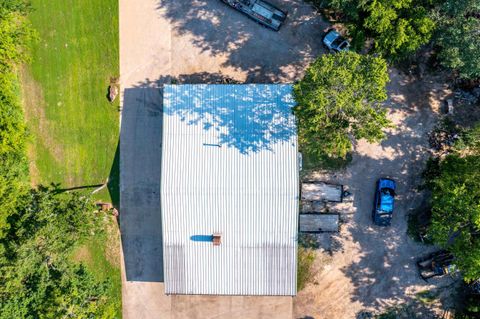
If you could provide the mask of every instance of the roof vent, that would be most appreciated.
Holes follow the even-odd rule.
[[[221,243],[221,233],[215,233],[212,235],[213,239],[212,241],[214,246],[219,246]]]

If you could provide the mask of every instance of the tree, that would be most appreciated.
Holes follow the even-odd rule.
[[[369,37],[374,39],[375,51],[385,56],[395,59],[413,53],[422,45],[428,43],[435,28],[435,22],[429,17],[429,11],[426,7],[429,3],[416,2],[409,0],[364,0],[360,1],[350,0],[331,0],[329,5],[336,10],[341,11],[344,15],[349,27],[349,32],[354,38],[354,42],[363,45],[363,41],[364,37]]]
[[[439,18],[439,26],[435,41],[440,48],[438,56],[443,66],[456,70],[461,78],[470,79],[480,78],[480,1],[476,0],[460,1],[452,3],[454,1],[447,1],[442,8]]]
[[[111,301],[105,299],[106,290],[112,283],[98,281],[84,265],[73,261],[71,257],[73,250],[82,240],[86,240],[93,233],[103,231],[102,216],[97,214],[91,200],[74,193],[66,193],[58,194],[55,189],[41,187],[37,190],[32,190],[20,198],[15,213],[9,217],[11,226],[6,237],[0,241],[3,252],[0,256],[0,318],[105,318]]]
[[[437,1],[440,2],[440,8],[443,14],[447,15],[451,17],[458,17],[480,12],[480,0],[442,0],[444,1]]]
[[[480,277],[480,159],[479,155],[468,155],[464,157],[455,154],[448,156],[439,163],[439,174],[432,182],[432,224],[428,230],[434,242],[452,252],[456,259],[456,263],[466,281],[474,280]]]
[[[294,94],[297,104],[294,111],[298,120],[299,139],[302,150],[307,153],[313,154],[345,157],[352,147],[352,138],[360,139],[364,138],[371,142],[381,140],[384,136],[383,128],[387,127],[390,123],[386,116],[386,110],[381,105],[387,98],[386,85],[389,79],[385,60],[379,57],[360,55],[353,52],[344,52],[330,55],[324,55],[317,59],[306,71],[305,77],[294,86]]]
[[[27,2],[23,0],[11,0],[7,1],[0,1],[0,163],[0,239],[4,236],[9,227],[8,219],[16,207],[16,201],[28,188],[28,164],[25,154],[26,127],[24,123],[23,114],[18,95],[18,80],[15,72],[18,65],[28,60],[28,45],[35,35],[27,20],[28,6]]]

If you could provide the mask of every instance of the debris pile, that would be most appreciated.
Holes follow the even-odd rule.
[[[475,104],[479,102],[480,94],[480,88],[476,88],[472,90],[472,93],[460,89],[455,91],[454,94],[455,99],[461,101],[461,104]]]
[[[441,153],[441,154],[448,153],[455,142],[459,138],[459,134],[451,128],[447,127],[442,123],[433,129],[428,135],[428,139],[430,147],[435,151]]]

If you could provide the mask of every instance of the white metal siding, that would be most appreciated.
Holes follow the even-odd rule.
[[[291,85],[253,85],[169,85],[164,87],[164,114],[162,162],[161,199],[163,227],[165,288],[167,294],[281,295],[296,295],[296,248],[298,205],[298,167],[296,130],[291,108],[294,104],[291,94]],[[215,246],[210,242],[196,242],[189,238],[194,235],[210,235],[215,232],[222,232],[221,245]]]

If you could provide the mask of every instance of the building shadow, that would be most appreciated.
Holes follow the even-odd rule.
[[[161,89],[157,87],[140,86],[133,88],[128,88],[124,90],[119,149],[117,148],[116,157],[119,169],[119,183],[120,225],[126,275],[127,281],[163,282],[162,224],[160,206],[160,182],[162,130],[162,98]],[[115,161],[112,169],[114,177],[116,168]],[[115,191],[113,181],[111,190]]]
[[[107,187],[112,203],[115,208],[119,209],[120,205],[120,169],[119,165],[120,155],[120,143],[118,141],[112,165],[110,171]]]

